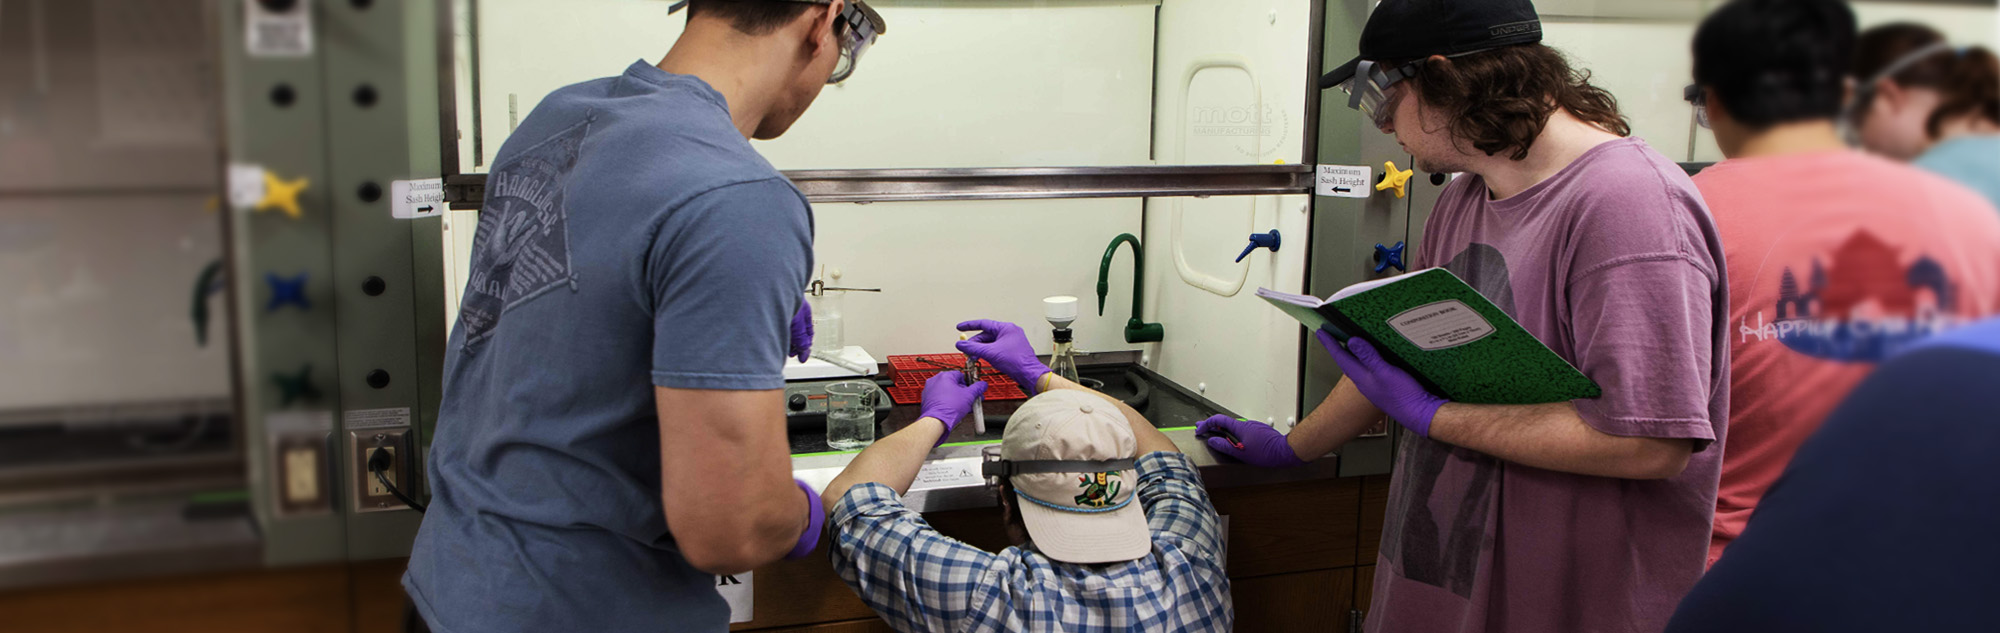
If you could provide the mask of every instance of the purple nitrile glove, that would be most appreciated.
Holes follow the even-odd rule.
[[[806,482],[795,479],[795,483],[806,494],[808,509],[808,525],[802,532],[795,546],[784,558],[794,560],[803,558],[812,553],[817,546],[825,521],[825,512],[820,495]]]
[[[1321,329],[1316,335],[1329,352],[1343,373],[1369,401],[1405,427],[1421,436],[1427,437],[1435,414],[1448,401],[1430,393],[1408,373],[1384,360],[1368,341],[1351,337],[1344,348],[1327,332]]]
[[[791,322],[790,337],[790,354],[802,363],[806,362],[810,356],[814,338],[814,331],[810,301],[802,301]]]
[[[1036,355],[1023,330],[1015,324],[993,320],[974,320],[958,324],[957,329],[962,332],[976,330],[981,332],[967,340],[959,341],[955,346],[961,353],[985,360],[995,368],[1015,381],[1029,395],[1036,394],[1039,380],[1044,375],[1052,372]]]
[[[927,417],[941,421],[945,428],[934,447],[941,445],[956,427],[973,408],[975,403],[986,394],[988,383],[979,380],[971,385],[962,384],[965,376],[960,371],[945,371],[927,379],[922,395],[920,418]]]
[[[1203,438],[1212,452],[1255,466],[1270,468],[1293,467],[1305,465],[1288,443],[1287,437],[1269,425],[1259,422],[1243,420],[1224,415],[1215,415],[1197,424],[1197,436]]]

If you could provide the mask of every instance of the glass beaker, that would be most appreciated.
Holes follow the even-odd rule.
[[[843,291],[823,291],[818,295],[808,295],[807,299],[811,304],[814,333],[812,352],[830,352],[837,355],[844,349],[843,316]]]
[[[832,384],[826,387],[827,398],[827,444],[834,450],[857,450],[871,445],[876,440],[876,427],[875,412],[877,398],[881,397],[881,390],[871,382],[852,381]]]

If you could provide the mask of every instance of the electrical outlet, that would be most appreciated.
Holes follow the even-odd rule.
[[[321,469],[318,452],[310,446],[288,448],[282,456],[284,480],[284,499],[287,503],[301,505],[313,503],[319,500],[320,492],[319,476]]]
[[[353,511],[359,513],[405,510],[410,508],[389,491],[390,485],[405,495],[415,497],[418,493],[408,481],[415,478],[405,476],[415,470],[409,462],[411,455],[406,451],[407,427],[349,430],[353,499]],[[389,453],[389,465],[381,474],[381,479],[368,469],[369,458],[378,449]]]
[[[390,455],[390,467],[382,473],[382,478],[376,478],[372,472],[367,476],[367,495],[371,497],[392,496],[389,490],[382,483],[382,479],[386,479],[389,484],[398,486],[400,490],[401,482],[397,481],[397,473],[401,470],[396,458],[396,449],[392,446],[380,448]],[[375,449],[369,449],[363,457],[364,465]]]

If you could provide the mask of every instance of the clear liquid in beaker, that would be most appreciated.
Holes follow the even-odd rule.
[[[839,354],[844,348],[843,308],[842,291],[829,291],[820,296],[808,296],[808,300],[811,304],[814,333],[812,352],[828,352]]]
[[[827,418],[827,443],[832,450],[858,450],[870,445],[875,441],[876,429],[873,409],[862,411],[829,411]]]
[[[840,353],[844,348],[842,321],[841,316],[837,315],[822,316],[815,314],[813,318],[814,336],[812,352],[827,352]]]
[[[857,450],[872,444],[876,438],[875,402],[882,394],[873,383],[852,381],[833,384],[827,387],[827,443],[834,450]]]

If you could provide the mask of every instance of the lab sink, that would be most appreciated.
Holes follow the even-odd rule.
[[[1078,373],[1086,384],[1107,395],[1125,401],[1156,427],[1164,429],[1194,426],[1200,421],[1216,414],[1236,415],[1223,407],[1145,367],[1134,363],[1111,363],[1081,366]],[[985,401],[986,433],[978,434],[971,419],[964,420],[953,432],[947,443],[997,441],[1001,439],[1007,420],[1023,401]],[[790,434],[791,448],[794,455],[828,452],[823,423],[793,427]],[[878,415],[878,440],[918,420],[920,406],[912,404],[893,406]],[[884,386],[890,384],[885,380],[878,380]]]

